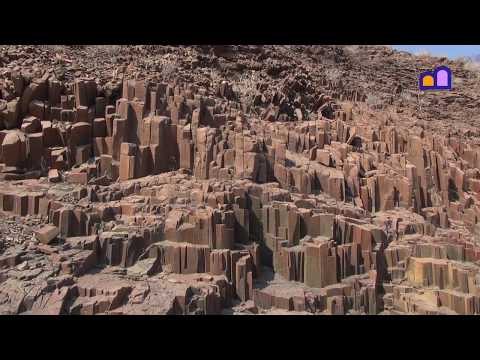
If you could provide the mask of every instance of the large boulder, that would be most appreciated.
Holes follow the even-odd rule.
[[[3,140],[2,144],[2,148],[3,160],[6,166],[21,167],[23,166],[26,158],[26,147],[25,138],[23,134],[16,131],[12,131],[7,133]]]

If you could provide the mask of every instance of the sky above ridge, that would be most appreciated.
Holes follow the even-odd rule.
[[[455,59],[460,57],[469,56],[475,56],[480,54],[480,45],[393,45],[394,49],[405,51],[415,54],[421,53],[426,51],[434,56],[445,56],[451,59]]]

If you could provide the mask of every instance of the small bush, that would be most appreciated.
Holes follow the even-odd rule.
[[[480,62],[469,59],[463,59],[463,66],[465,70],[470,71],[474,73],[478,76],[478,75],[480,72]]]
[[[244,73],[239,76],[238,80],[233,83],[233,89],[236,94],[242,99],[249,99],[253,97],[257,92],[257,86],[258,80],[257,76],[253,73]]]
[[[342,74],[342,73],[339,69],[335,68],[333,68],[325,70],[325,75],[326,79],[333,83],[335,83],[341,78]]]
[[[453,84],[454,88],[456,86],[462,85],[465,79],[461,78],[457,76],[454,76],[453,79]]]
[[[116,56],[120,54],[122,50],[122,46],[120,45],[95,45],[90,47],[90,49],[94,56],[97,54],[100,54],[110,56]]]
[[[413,94],[409,91],[408,91],[405,90],[400,93],[399,98],[405,103],[409,103],[416,102],[417,100],[417,98],[415,94]]]
[[[171,79],[176,72],[178,68],[178,65],[173,61],[163,61],[161,65],[161,76],[165,79]]]
[[[431,55],[431,54],[428,50],[422,49],[424,50],[420,50],[415,53],[416,56],[421,57],[430,57]]]
[[[344,47],[344,50],[349,53],[354,54],[358,53],[359,49],[360,51],[360,46],[358,45],[348,45]]]
[[[372,108],[375,109],[381,109],[383,106],[383,101],[379,96],[372,94],[368,94],[366,100],[367,105]]]
[[[42,47],[47,50],[57,53],[59,53],[61,54],[65,52],[65,46],[61,45],[43,45]]]

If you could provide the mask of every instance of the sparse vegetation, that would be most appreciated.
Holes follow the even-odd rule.
[[[474,225],[480,214],[480,190],[477,155],[480,151],[480,82],[467,67],[477,65],[432,57],[417,57],[381,46],[253,46],[214,45],[166,47],[159,45],[92,46],[21,46],[0,49],[0,314],[107,314],[261,314],[374,315],[479,313],[480,275],[480,224]],[[419,73],[432,70],[440,64],[448,64],[454,75],[455,91],[419,91]]]
[[[462,58],[463,64],[463,66],[465,70],[473,72],[477,77],[480,73],[480,62],[465,58],[463,60]]]
[[[325,76],[327,80],[333,83],[336,83],[342,76],[342,71],[337,68],[331,68],[326,70],[325,71]]]
[[[117,56],[121,53],[122,49],[122,45],[92,45],[94,46],[89,46],[89,52],[93,54],[93,56]]]
[[[254,73],[243,73],[239,76],[238,80],[233,83],[233,90],[240,98],[244,100],[253,98],[257,91],[257,84],[259,80]]]
[[[430,57],[431,55],[432,54],[428,51],[424,49],[422,50],[420,50],[414,54],[417,56],[422,57]]]
[[[354,54],[358,52],[360,48],[360,45],[348,45],[344,47],[344,50],[349,53]]]
[[[366,100],[367,105],[372,108],[375,109],[379,109],[383,108],[383,104],[384,105],[383,101],[379,96],[372,94],[368,94]]]
[[[399,97],[403,103],[410,103],[415,102],[417,101],[417,97],[416,94],[412,94],[411,91],[407,90],[405,90],[400,93]]]
[[[169,80],[173,77],[176,72],[178,68],[178,64],[173,60],[167,59],[162,59],[160,63],[160,69],[161,75],[164,79]]]
[[[453,77],[453,85],[454,87],[460,85],[462,85],[465,79],[463,78],[461,78],[457,76]]]
[[[61,45],[44,45],[43,48],[45,48],[47,50],[57,53],[64,53],[65,51],[65,46]]]

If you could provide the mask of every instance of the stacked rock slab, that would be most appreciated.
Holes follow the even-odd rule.
[[[480,149],[470,134],[437,133],[428,126],[389,114],[371,112],[360,102],[338,104],[320,88],[307,96],[300,93],[288,110],[288,97],[303,91],[301,82],[283,84],[290,94],[265,91],[267,85],[258,84],[251,100],[240,99],[233,85],[225,81],[213,87],[178,80],[168,82],[139,72],[134,80],[125,76],[114,93],[102,82],[89,76],[62,81],[49,72],[39,79],[10,69],[0,98],[0,200],[1,232],[15,231],[19,223],[31,224],[28,247],[10,241],[0,255],[0,299],[9,299],[0,305],[7,312],[99,314],[113,311],[138,313],[143,303],[165,297],[167,313],[220,313],[234,298],[253,311],[278,309],[286,311],[335,314],[422,313],[480,314],[479,270],[480,252]],[[45,286],[37,277],[38,268],[52,273]],[[155,283],[148,291],[137,283],[147,278]],[[18,290],[17,279],[30,295],[23,298]],[[121,273],[131,279],[114,281],[110,276]],[[356,93],[343,94],[350,99],[363,98]]]

